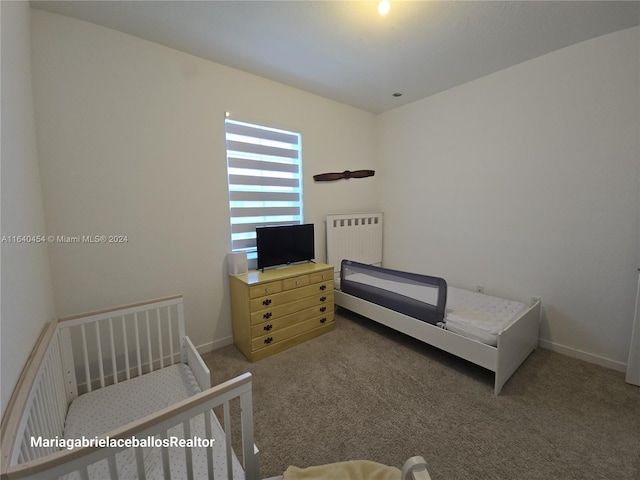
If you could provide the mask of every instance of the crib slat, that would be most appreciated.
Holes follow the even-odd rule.
[[[86,466],[81,468],[78,471],[82,480],[89,480],[88,467]]]
[[[85,326],[83,323],[81,326],[81,334],[82,338],[83,352],[85,372],[85,380],[87,389],[87,393],[92,391],[92,382],[91,378],[88,358],[87,345]]]
[[[49,410],[51,430],[51,435],[60,434],[63,432],[63,426],[59,412],[60,412],[60,403],[62,399],[62,391],[63,385],[59,381],[59,375],[61,366],[58,356],[51,358],[50,366],[46,381],[44,385],[45,389],[45,395],[48,399]]]
[[[48,385],[51,373],[51,358],[50,356],[43,362],[42,372],[42,376],[36,396],[40,398],[40,400],[45,399],[42,405],[44,425],[44,429],[42,433],[48,436],[54,431],[52,424],[54,417],[52,410],[53,399]]]
[[[25,453],[25,446],[24,442],[22,442],[20,447],[20,451],[17,458],[18,458],[18,463],[25,463],[30,460],[28,456],[29,455]]]
[[[32,447],[29,439],[33,436],[32,433],[31,418],[26,423],[25,427],[25,431],[23,444],[24,450],[24,457],[29,461],[33,459],[36,452],[35,449],[38,447]]]
[[[206,410],[204,413],[205,428],[205,432],[206,438],[210,440],[213,438],[212,427],[212,410]],[[206,448],[208,478],[214,479],[213,456],[213,451],[212,447]]]
[[[127,334],[125,321],[125,317],[123,314],[121,317],[121,323],[123,335],[124,355],[125,363],[126,379],[130,381],[130,372],[129,351],[128,347]]]
[[[41,390],[45,400],[44,404],[45,408],[46,432],[48,438],[54,438],[58,431],[56,427],[57,423],[57,415],[55,414],[56,404],[56,397],[51,385],[51,381],[53,374],[51,364],[53,359],[50,357],[45,368],[45,374],[41,385]]]
[[[95,329],[95,333],[97,345],[98,359],[99,374],[100,380],[100,384],[101,388],[105,388],[105,381],[104,374],[103,359],[101,342],[101,338],[99,328],[99,322],[94,322]]]
[[[163,446],[161,448],[162,460],[164,480],[171,480],[170,462],[169,460],[168,447],[164,446],[164,444],[167,440],[167,432],[163,430],[160,435],[163,442]]]
[[[149,372],[153,372],[153,359],[152,355],[151,338],[150,329],[149,318],[149,314],[148,310],[146,311],[145,312],[146,321],[147,341],[148,352],[149,366]]]
[[[181,356],[181,362],[187,363],[187,359],[186,346],[182,340],[185,336],[184,315],[184,311],[182,302],[177,304],[178,326],[179,338],[181,342],[180,348]]]
[[[74,350],[71,338],[71,332],[70,328],[59,327],[59,333],[58,337],[61,366],[60,374],[62,379],[63,390],[63,394],[66,400],[64,403],[66,407],[70,402],[76,398],[78,394],[77,390],[76,363],[74,360]]]
[[[163,350],[162,339],[162,332],[160,316],[160,310],[158,307],[156,310],[156,315],[158,334],[159,355],[160,357],[160,368],[164,368]]]
[[[172,321],[171,316],[171,308],[170,305],[167,309],[167,317],[168,333],[169,339],[170,361],[170,365],[174,365],[175,361],[173,343]]]
[[[137,363],[138,369],[138,376],[142,376],[141,354],[141,350],[139,334],[138,317],[136,312],[134,315],[135,334],[136,344]]]
[[[193,473],[192,448],[185,447],[184,446],[186,464],[187,480],[194,480]],[[184,434],[184,439],[191,439],[191,434],[190,419],[188,419],[183,422]]]
[[[41,402],[40,395],[41,391],[37,391],[35,395],[32,409],[30,415],[33,420],[33,427],[35,431],[35,437],[41,436],[44,432],[43,421],[43,415]],[[40,454],[46,453],[45,447],[41,447]]]
[[[116,458],[115,454],[108,457],[107,457],[110,479],[119,479],[119,476],[117,468]]]
[[[111,352],[111,358],[112,368],[113,380],[114,384],[118,384],[117,366],[116,362],[115,345],[115,341],[113,327],[113,322],[112,318],[109,318],[109,332]]]
[[[225,401],[223,405],[224,417],[224,429],[226,445],[226,452],[227,472],[228,478],[233,478],[232,450],[231,435],[231,427],[230,410],[229,401]]]
[[[53,369],[52,388],[54,392],[56,401],[55,403],[56,409],[55,416],[57,420],[57,427],[58,431],[62,432],[64,427],[64,420],[66,416],[67,406],[67,395],[66,397],[67,388],[63,374],[63,367],[64,369],[62,358],[56,355],[55,360],[55,364]],[[55,346],[59,348],[59,344]]]
[[[240,395],[240,404],[241,428],[242,432],[241,436],[242,440],[243,464],[245,472],[251,472],[250,475],[258,476],[258,465],[254,450],[255,446],[253,443],[254,433],[252,390],[248,390]]]
[[[138,477],[139,480],[146,480],[146,475],[144,462],[143,449],[140,447],[134,447]]]

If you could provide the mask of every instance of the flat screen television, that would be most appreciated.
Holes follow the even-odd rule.
[[[314,249],[314,224],[297,224],[293,225],[262,227],[256,228],[257,257],[257,268],[262,269],[273,266],[284,265],[299,262],[312,260],[315,256]]]

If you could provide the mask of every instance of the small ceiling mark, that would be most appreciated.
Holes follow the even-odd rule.
[[[396,92],[391,95],[394,97],[401,97],[403,94],[399,92]]]

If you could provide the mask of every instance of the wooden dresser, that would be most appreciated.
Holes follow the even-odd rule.
[[[230,284],[234,343],[243,354],[251,361],[257,361],[330,331],[334,329],[334,299],[333,266],[325,264],[308,263],[263,271],[254,271],[244,274],[230,277]]]

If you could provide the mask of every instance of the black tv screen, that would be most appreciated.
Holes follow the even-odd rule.
[[[257,265],[258,269],[263,269],[268,267],[293,263],[311,260],[315,258],[314,247],[314,224],[300,224],[298,225],[292,225],[265,227],[256,228],[257,258]]]

